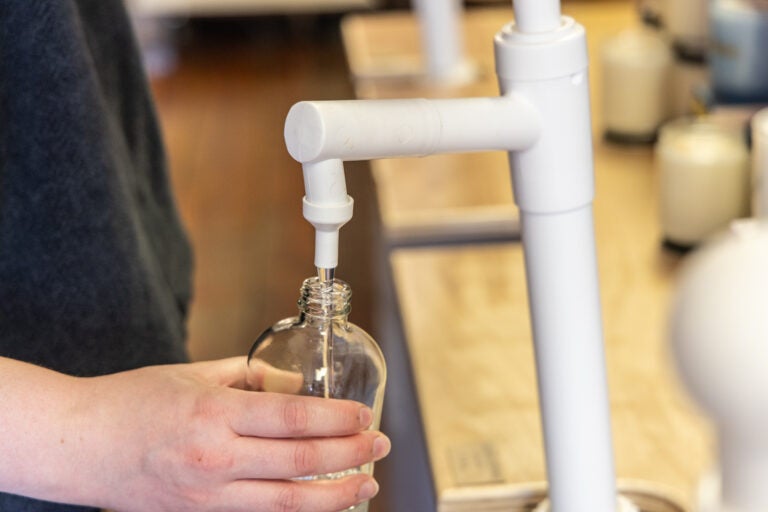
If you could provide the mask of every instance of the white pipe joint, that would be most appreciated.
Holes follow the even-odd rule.
[[[594,194],[594,181],[588,79],[588,62],[585,29],[571,18],[563,16],[556,30],[546,33],[527,33],[520,30],[516,22],[508,24],[495,38],[496,66],[502,94],[519,94],[534,105],[541,122],[541,135],[531,147],[511,154],[515,199],[521,210],[533,213],[552,213],[575,209],[592,202]]]
[[[338,260],[338,230],[352,217],[352,199],[347,195],[343,165],[344,160],[366,160],[380,158],[418,156],[442,153],[495,150],[514,151],[532,147],[540,133],[539,117],[532,104],[514,93],[504,97],[430,100],[422,99],[392,100],[351,100],[296,103],[289,111],[285,126],[285,140],[290,155],[303,164],[305,186],[304,217],[316,227],[315,264],[320,268],[336,268]]]

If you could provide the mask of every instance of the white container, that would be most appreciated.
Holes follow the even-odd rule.
[[[639,26],[621,32],[607,41],[601,50],[603,86],[603,120],[606,137],[612,140],[623,142],[651,142],[655,139],[658,128],[669,117],[670,107],[669,87],[672,67],[672,54],[669,47],[657,31],[647,27]]]
[[[688,54],[704,55],[708,46],[709,24],[708,0],[666,0],[663,4],[663,14],[664,26],[676,47],[681,51]]]
[[[698,493],[698,502],[693,509],[699,512],[763,512],[768,510],[768,389],[768,373],[765,366],[765,355],[768,350],[768,317],[765,312],[768,298],[768,223],[755,221],[736,222],[730,230],[715,238],[687,261],[681,272],[670,323],[671,352],[681,380],[702,412],[710,418],[713,429],[715,470],[704,475]]]
[[[753,118],[751,123],[752,133],[752,163],[753,167],[752,184],[753,195],[752,204],[754,217],[768,218],[768,107],[758,112]]]
[[[659,171],[661,224],[664,241],[670,245],[687,248],[695,246],[714,233],[727,227],[732,220],[746,216],[749,211],[749,155],[744,141],[739,133],[706,120],[684,118],[670,122],[662,128],[656,150]]]

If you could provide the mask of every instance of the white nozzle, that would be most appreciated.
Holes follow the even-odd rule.
[[[515,15],[515,24],[518,31],[524,33],[541,33],[554,31],[559,27],[561,15],[560,4],[560,0],[513,0],[513,4]]]
[[[303,216],[316,228],[315,264],[317,268],[332,269],[338,266],[338,244],[340,228],[352,218],[353,210],[353,199],[347,195],[345,179],[342,160],[336,159],[303,164],[305,187],[305,196],[303,200]]]

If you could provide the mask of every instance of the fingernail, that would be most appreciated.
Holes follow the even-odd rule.
[[[368,500],[372,498],[378,493],[379,489],[378,483],[374,480],[370,479],[360,486],[357,494],[357,498],[361,501]]]
[[[389,453],[391,446],[391,442],[386,436],[380,435],[374,440],[373,445],[373,454],[376,461],[384,457]]]
[[[359,422],[362,427],[368,427],[372,422],[373,418],[373,414],[370,408],[366,407],[361,407],[359,414]]]

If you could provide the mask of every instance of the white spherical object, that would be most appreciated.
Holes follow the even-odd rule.
[[[738,224],[691,257],[684,268],[674,306],[671,326],[672,348],[682,378],[692,395],[717,425],[746,434],[752,431],[764,437],[768,427],[768,224],[749,221]]]

